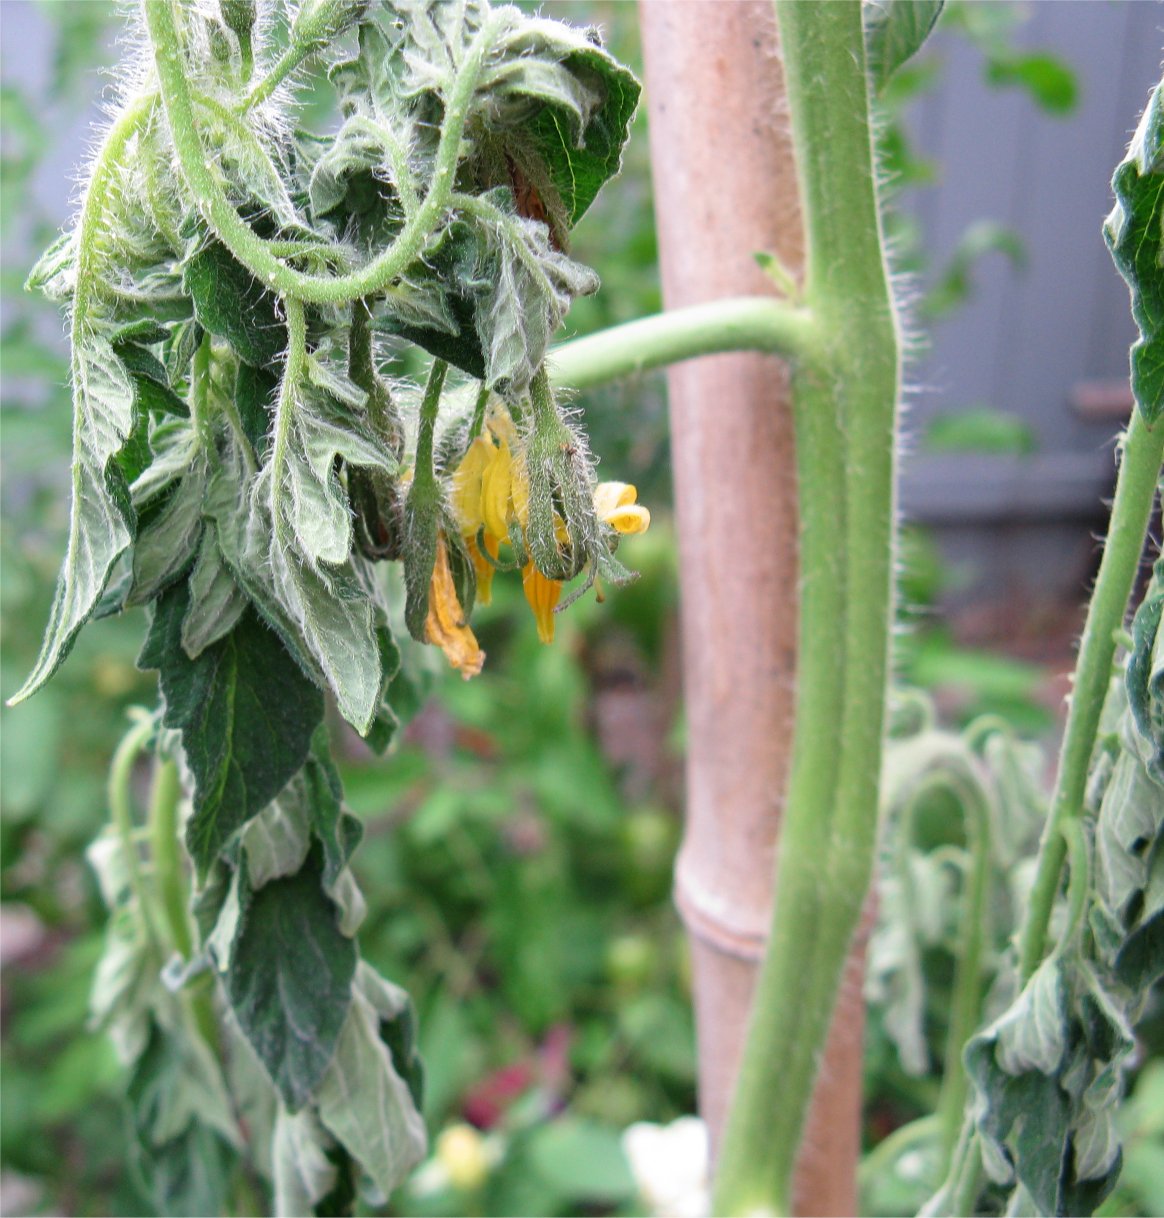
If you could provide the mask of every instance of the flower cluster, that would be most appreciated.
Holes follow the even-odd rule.
[[[564,582],[556,569],[548,575],[536,559],[531,541],[531,480],[527,448],[507,408],[498,401],[489,411],[456,468],[453,478],[452,509],[460,541],[475,573],[475,601],[490,604],[494,574],[498,570],[520,569],[525,597],[535,617],[540,641],[549,644],[554,639],[554,615],[560,605]],[[480,672],[484,657],[471,630],[456,588],[449,557],[450,543],[441,533],[430,585],[425,631],[427,641],[441,647],[452,666],[468,678]],[[650,524],[650,511],[638,504],[635,486],[613,481],[594,484],[589,492],[606,557],[611,554],[619,535],[644,533]],[[567,518],[551,506],[556,548],[563,555],[575,549]],[[597,579],[602,553],[589,569],[582,591]]]

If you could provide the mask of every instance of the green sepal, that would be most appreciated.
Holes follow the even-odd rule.
[[[181,646],[181,629],[190,602],[189,589],[184,582],[167,590],[156,603],[150,631],[138,662],[140,668],[158,668],[164,703],[163,725],[180,731],[186,758],[194,777],[194,809],[186,830],[187,845],[201,879],[229,840],[275,796],[306,760],[313,733],[323,716],[323,695],[286,653],[277,635],[268,629],[252,609],[245,612],[231,632],[191,661]]]
[[[1119,272],[1130,286],[1132,311],[1141,336],[1131,349],[1131,383],[1138,407],[1149,426],[1164,413],[1164,220],[1164,81],[1153,91],[1124,161],[1116,169],[1112,183],[1117,203],[1104,224],[1104,235]]]

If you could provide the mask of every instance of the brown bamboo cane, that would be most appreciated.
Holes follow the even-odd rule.
[[[771,916],[775,850],[790,757],[797,635],[797,523],[794,437],[786,371],[778,359],[754,353],[710,356],[672,367],[668,377],[680,563],[683,670],[688,731],[685,837],[676,871],[676,901],[691,941],[698,1041],[700,1104],[715,1149],[731,1099],[757,968]],[[774,286],[752,258],[755,251],[773,251],[794,274],[804,263],[801,225],[773,7],[767,0],[639,0],[664,302],[668,309],[750,293],[771,293]],[[822,1065],[797,1172],[796,1213],[827,1215],[856,1213],[855,1172],[860,1143],[863,949],[855,946]]]

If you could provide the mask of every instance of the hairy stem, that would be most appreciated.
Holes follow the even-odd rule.
[[[1067,849],[1065,830],[1067,823],[1081,816],[1089,766],[1114,659],[1117,633],[1123,625],[1151,516],[1164,450],[1164,420],[1150,428],[1136,409],[1124,438],[1109,531],[1084,627],[1050,811],[1042,836],[1035,879],[1019,939],[1020,970],[1023,981],[1029,980],[1045,955],[1048,929]]]
[[[162,98],[182,175],[205,221],[230,252],[262,282],[283,296],[315,304],[342,304],[380,291],[414,262],[445,215],[452,192],[465,124],[478,79],[504,14],[495,14],[479,31],[465,55],[449,94],[431,183],[423,201],[390,246],[360,270],[341,276],[317,276],[289,268],[235,211],[215,173],[201,141],[172,0],[143,0],[146,22],[153,47]]]
[[[729,351],[756,350],[796,359],[806,352],[811,342],[812,325],[810,313],[780,300],[759,296],[719,300],[629,322],[554,347],[547,356],[551,382],[557,386],[582,389],[703,355]]]
[[[188,891],[179,838],[180,829],[178,812],[181,795],[181,785],[176,763],[171,760],[155,762],[148,821],[154,886],[170,945],[188,963],[195,949],[188,910]],[[208,1047],[217,1055],[219,1048],[219,1034],[212,996],[213,979],[208,973],[191,981],[185,989],[184,996],[191,1020]]]
[[[414,486],[428,486],[435,484],[435,474],[433,466],[435,427],[439,411],[440,398],[448,370],[448,363],[436,358],[431,367],[420,410],[414,477]]]
[[[154,920],[151,896],[147,889],[141,867],[135,835],[133,800],[130,788],[134,767],[139,756],[154,734],[154,723],[144,715],[123,738],[114,754],[108,782],[108,797],[112,822],[120,840],[131,891],[137,903],[139,916],[148,941],[160,958],[162,953],[160,936]]]
[[[816,5],[783,0],[777,4],[808,248],[805,299],[813,317],[814,352],[793,369],[800,480],[802,600],[796,725],[792,772],[780,843],[772,931],[760,976],[716,1181],[714,1211],[723,1214],[791,1211],[793,1170],[846,956],[871,877],[875,840],[891,602],[894,431],[898,376],[896,327],[884,264],[872,154],[860,4],[852,0]]]
[[[955,978],[952,990],[941,1086],[936,1112],[940,1130],[940,1157],[936,1177],[942,1179],[946,1175],[959,1140],[970,1083],[963,1062],[963,1048],[981,1021],[983,959],[988,933],[990,873],[990,818],[988,812],[988,780],[951,771],[944,778],[963,809],[971,867],[965,883]]]

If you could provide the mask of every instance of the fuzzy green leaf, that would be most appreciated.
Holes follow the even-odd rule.
[[[1126,671],[1126,681],[1129,706],[1137,728],[1151,751],[1147,761],[1149,771],[1164,787],[1164,623],[1164,557],[1156,560],[1152,581],[1132,623],[1133,644]]]
[[[272,512],[283,512],[292,529],[298,550],[309,562],[336,565],[346,561],[352,546],[352,519],[348,499],[337,472],[337,458],[350,466],[395,473],[396,461],[386,447],[364,427],[362,419],[352,406],[310,385],[298,393],[288,432],[286,484],[278,490]]]
[[[79,632],[94,611],[116,562],[132,543],[135,523],[125,478],[116,460],[134,428],[134,390],[132,381],[107,338],[92,332],[74,337],[72,360],[74,418],[73,434],[72,493],[68,546],[41,651],[33,670],[11,702],[20,702],[45,684],[67,656]]]
[[[411,1048],[412,1004],[404,991],[379,977],[368,965],[361,963],[356,971],[351,1009],[336,1048],[335,1057],[319,1088],[318,1109],[321,1122],[355,1158],[386,1195],[399,1185],[424,1155],[426,1146],[425,1127],[409,1084],[401,1074],[415,1073],[417,1064],[409,1051],[404,1060],[395,1059],[390,1043]]]
[[[248,600],[231,575],[218,546],[216,528],[212,521],[205,524],[189,583],[190,605],[182,624],[181,635],[182,648],[190,659],[196,659],[209,646],[230,633],[247,607]]]
[[[181,575],[196,557],[202,532],[202,510],[207,483],[207,467],[204,459],[198,457],[154,517],[140,526],[133,552],[133,585],[125,601],[129,606],[146,604],[154,600],[161,591]]]
[[[203,329],[226,339],[244,362],[262,368],[276,359],[286,346],[286,330],[278,308],[277,298],[269,292],[217,241],[209,241],[201,250],[187,259],[183,273],[183,284],[193,301],[195,317]]]
[[[230,634],[190,659],[181,646],[182,623],[191,601],[187,585],[179,584],[167,591],[157,602],[150,632],[139,660],[141,667],[158,669],[165,706],[163,724],[180,731],[187,761],[194,775],[194,810],[187,827],[187,844],[200,875],[204,875],[229,839],[275,797],[306,759],[313,732],[323,716],[323,694],[296,667],[276,637],[251,611],[244,614]]]
[[[189,406],[171,387],[168,372],[163,364],[137,340],[122,340],[113,342],[114,350],[133,380],[136,406],[139,412],[145,413],[150,411],[186,417],[189,413]],[[158,342],[155,335],[149,333],[144,336]]]
[[[25,284],[25,290],[42,292],[48,299],[59,302],[67,301],[73,294],[76,278],[76,235],[70,231],[60,234],[42,254],[30,272]]]
[[[879,95],[897,70],[920,50],[932,31],[942,11],[944,0],[866,0],[864,11],[867,65],[874,93]]]
[[[241,921],[230,955],[225,987],[238,1024],[291,1111],[296,1111],[314,1097],[332,1062],[352,1001],[352,983],[357,961],[356,945],[340,930],[337,905],[324,892],[322,851],[316,847],[297,875],[273,880],[254,892],[244,878],[240,883]]]
[[[163,1027],[154,1021],[145,1051],[135,1065],[127,1093],[135,1135],[134,1164],[160,1214],[223,1213],[234,1153],[231,1146],[241,1144],[220,1073],[203,1042],[186,1036],[179,1025]]]
[[[1154,90],[1124,160],[1117,168],[1112,183],[1117,202],[1103,229],[1116,266],[1131,290],[1132,311],[1141,334],[1131,351],[1131,381],[1137,404],[1145,420],[1151,425],[1164,411],[1164,216],[1164,82]]]

